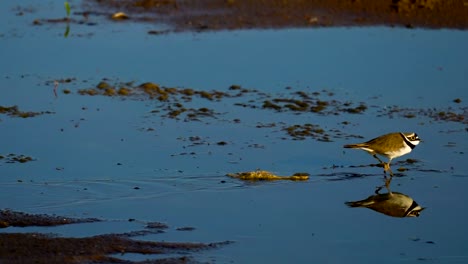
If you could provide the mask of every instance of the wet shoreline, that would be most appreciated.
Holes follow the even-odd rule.
[[[450,0],[446,1],[429,0],[425,1],[388,0],[384,1],[362,0],[344,1],[340,0],[326,1],[302,1],[298,0],[290,1],[273,0],[269,1],[249,1],[223,0],[213,1],[201,0],[179,1],[175,0],[155,1],[150,0],[130,1],[106,1],[86,0],[83,9],[83,16],[90,16],[97,14],[111,16],[121,11],[114,19],[142,22],[154,22],[172,25],[175,31],[201,31],[267,28],[273,29],[290,28],[304,28],[346,26],[376,26],[380,25],[412,28],[416,27],[427,28],[443,28],[464,29],[468,28],[468,4],[463,1]],[[158,30],[152,33],[157,34]]]

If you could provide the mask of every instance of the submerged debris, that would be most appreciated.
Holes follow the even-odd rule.
[[[242,180],[255,181],[265,181],[282,180],[303,181],[308,180],[309,178],[309,174],[307,173],[296,173],[291,176],[279,176],[267,171],[261,170],[258,170],[250,172],[232,173],[228,173],[227,176],[240,179]]]

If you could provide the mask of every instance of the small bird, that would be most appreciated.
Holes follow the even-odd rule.
[[[383,135],[363,143],[353,144],[344,145],[344,148],[348,148],[361,149],[369,153],[381,163],[384,167],[384,172],[389,171],[392,176],[393,174],[390,168],[390,164],[393,159],[409,153],[418,145],[421,141],[416,133],[408,133],[396,132]],[[383,162],[377,155],[384,156],[389,159],[387,163]]]
[[[370,196],[366,199],[358,201],[345,202],[347,203],[344,203],[350,207],[363,207],[371,209],[375,211],[389,216],[396,217],[418,217],[425,208],[418,205],[412,198],[407,195],[400,193],[396,192],[392,192],[380,194],[377,191],[376,194]]]

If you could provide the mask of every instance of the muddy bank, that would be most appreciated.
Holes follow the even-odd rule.
[[[464,29],[468,28],[468,5],[467,1],[451,0],[444,1],[438,0],[385,0],[381,1],[367,0],[337,0],[327,1],[313,0],[309,1],[295,0],[290,1],[272,0],[265,1],[251,0],[240,1],[236,0],[218,0],[214,1],[202,0],[161,0],[117,1],[85,0],[84,15],[95,14],[104,14],[110,17],[117,12],[125,12],[114,18],[121,20],[126,20],[165,23],[173,26],[176,31],[196,30],[194,31],[209,30],[264,28],[313,27],[344,26],[365,26],[384,25],[388,26],[438,28],[453,28]],[[157,30],[151,34],[158,34]]]
[[[191,251],[195,251],[218,247],[228,242],[207,244],[201,243],[182,243],[158,242],[135,240],[129,238],[118,234],[110,234],[81,238],[57,237],[52,235],[36,233],[5,233],[0,235],[0,262],[3,263],[175,263],[198,263],[189,256],[175,257],[165,258],[140,262],[134,262],[108,256],[110,254],[123,254],[128,253],[151,254],[167,254],[182,253],[186,254]]]
[[[120,234],[105,234],[81,238],[61,237],[52,234],[34,233],[0,233],[0,263],[198,263],[190,256],[190,252],[214,248],[231,243],[227,241],[214,243],[168,242],[134,240],[130,237],[165,232],[161,230],[168,228],[166,224],[155,222],[148,222],[143,230]],[[34,226],[51,226],[86,223],[106,221],[94,218],[72,218],[60,216],[40,214],[31,214],[8,210],[0,210],[0,228],[7,228],[11,226],[21,227]],[[110,256],[112,254],[132,253],[148,255],[148,260],[137,262],[130,261]],[[195,230],[191,227],[184,227],[176,230],[188,231]],[[164,258],[163,254],[180,255],[182,256]],[[156,259],[150,259],[152,255],[163,256]],[[128,221],[135,221],[134,218]]]

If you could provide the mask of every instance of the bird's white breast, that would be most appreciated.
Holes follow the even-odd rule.
[[[389,157],[394,158],[399,157],[406,154],[410,153],[412,150],[407,144],[403,144],[404,146],[402,148],[390,151],[387,151],[385,154]]]

